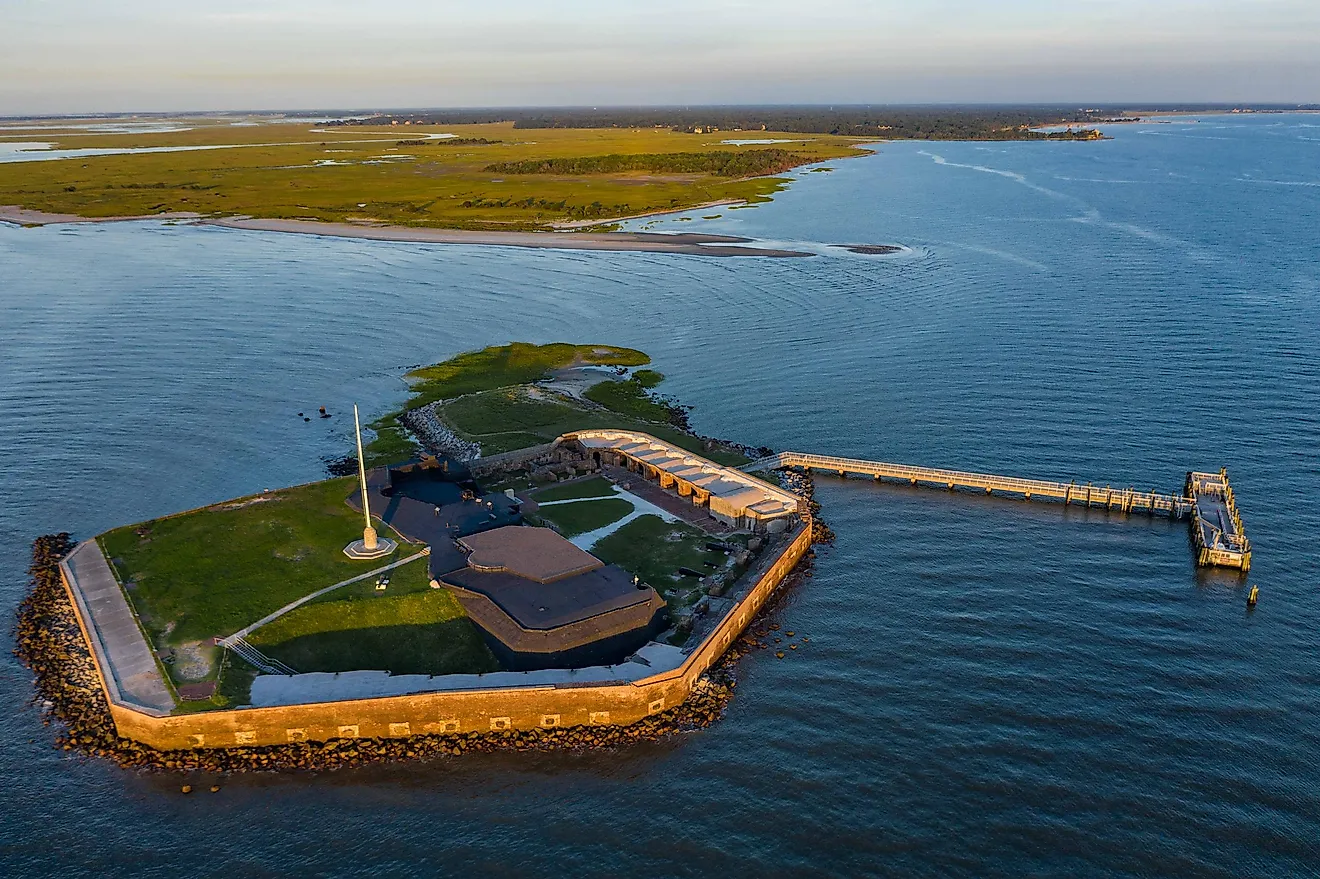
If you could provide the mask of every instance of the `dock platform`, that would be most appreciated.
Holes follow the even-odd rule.
[[[1198,564],[1204,566],[1221,566],[1238,568],[1245,572],[1250,569],[1251,547],[1244,530],[1233,492],[1225,470],[1221,469],[1220,473],[1188,472],[1184,493],[1194,500],[1193,527],[1193,539],[1198,549]]]

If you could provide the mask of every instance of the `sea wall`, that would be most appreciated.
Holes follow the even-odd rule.
[[[401,738],[426,734],[481,733],[597,725],[629,725],[674,708],[687,699],[700,679],[741,634],[768,598],[808,551],[813,540],[809,521],[796,528],[773,556],[769,554],[747,574],[748,589],[739,595],[715,626],[681,666],[671,671],[629,683],[566,685],[443,692],[263,708],[248,708],[156,717],[121,702],[114,686],[106,687],[107,671],[91,637],[65,567],[61,566],[61,576],[101,679],[118,735],[161,750],[245,747],[358,738]]]
[[[488,474],[494,471],[509,469],[536,461],[553,452],[559,444],[557,440],[553,442],[502,453],[481,457],[468,462],[468,466],[474,475]]]

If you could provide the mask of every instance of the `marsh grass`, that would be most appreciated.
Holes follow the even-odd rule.
[[[433,133],[452,133],[464,138],[498,142],[453,145],[444,149],[399,144],[402,127],[347,127],[317,132],[307,125],[240,127],[201,124],[190,132],[85,136],[42,135],[57,148],[237,145],[230,148],[0,164],[0,203],[98,218],[189,210],[204,214],[348,222],[365,221],[404,226],[498,230],[546,229],[556,222],[619,218],[731,199],[764,201],[788,183],[782,178],[723,176],[717,173],[752,174],[817,160],[864,154],[859,140],[818,134],[793,147],[796,158],[769,164],[751,157],[754,151],[669,131],[646,129],[552,129],[523,132],[505,124],[407,127],[411,140]],[[675,165],[696,169],[689,173],[637,170],[637,157],[658,154],[698,155]],[[577,173],[501,174],[486,170],[490,164],[526,162],[577,169]],[[613,166],[590,160],[604,156],[621,157]]]

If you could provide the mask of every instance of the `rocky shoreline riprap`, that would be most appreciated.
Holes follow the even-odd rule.
[[[384,762],[431,759],[506,750],[533,751],[581,751],[661,740],[710,725],[720,717],[735,688],[734,663],[752,649],[764,648],[765,627],[754,624],[704,677],[682,705],[628,726],[599,726],[388,738],[361,738],[246,748],[160,751],[117,735],[96,669],[59,574],[58,562],[75,546],[68,533],[42,536],[33,543],[30,592],[18,608],[14,652],[34,674],[35,701],[43,709],[46,724],[57,723],[56,747],[112,761],[122,767],[145,771],[226,773],[299,770],[331,770]],[[783,581],[777,595],[809,576],[811,554]]]
[[[814,481],[811,474],[792,470],[781,470],[780,475],[781,484],[787,489],[805,498],[811,515],[812,531],[812,544],[827,545],[834,542],[836,535],[821,517],[821,505],[814,500]]]
[[[406,410],[398,416],[398,421],[415,436],[422,446],[431,454],[447,456],[457,461],[464,462],[475,460],[481,456],[481,448],[479,444],[461,439],[448,427],[440,417],[436,410],[446,402],[439,401],[423,406]]]

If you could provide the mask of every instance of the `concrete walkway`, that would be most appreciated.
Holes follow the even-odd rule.
[[[78,545],[61,564],[66,573],[81,615],[93,639],[93,648],[103,672],[113,678],[107,682],[112,698],[168,715],[175,707],[175,702],[151,648],[138,625],[136,617],[96,541],[87,541]]]
[[[633,511],[616,521],[589,532],[570,538],[570,542],[579,548],[589,552],[596,543],[639,517],[646,515],[654,515],[669,523],[680,521],[677,516],[641,497],[620,488],[616,485],[612,497],[626,500],[633,505]],[[549,506],[553,505],[605,499],[598,497],[596,498],[572,499],[548,502],[539,506]]]

